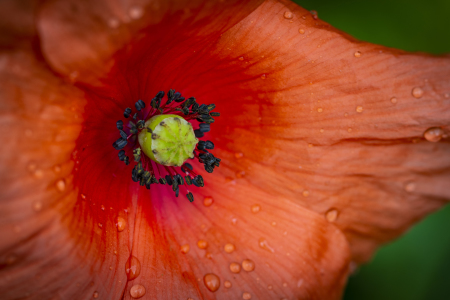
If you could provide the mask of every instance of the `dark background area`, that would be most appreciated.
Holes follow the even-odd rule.
[[[447,206],[418,224],[401,238],[381,248],[370,263],[362,266],[351,276],[345,294],[344,300],[450,300],[450,206]],[[301,6],[307,9],[317,11],[319,18],[348,33],[359,39],[391,47],[412,51],[418,51],[439,54],[450,53],[450,0],[347,0],[294,0]]]

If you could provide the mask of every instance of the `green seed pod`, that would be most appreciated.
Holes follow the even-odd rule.
[[[151,118],[145,122],[145,128],[150,130],[142,130],[139,134],[138,139],[143,152],[152,160],[164,166],[180,166],[189,158],[193,158],[194,156],[193,152],[198,141],[198,140],[195,136],[192,125],[183,118],[177,115],[168,114],[166,115],[158,115]]]

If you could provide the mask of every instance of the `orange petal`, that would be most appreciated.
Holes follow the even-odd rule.
[[[171,42],[183,47],[183,38],[194,35],[206,38],[212,34],[217,35],[229,28],[250,13],[263,0],[241,1],[236,0],[228,1],[207,1],[201,0],[189,1],[185,0],[161,1],[152,1],[144,0],[136,4],[124,3],[120,1],[97,1],[93,3],[89,1],[48,1],[40,10],[38,25],[44,56],[55,70],[69,77],[73,80],[94,84],[115,62],[109,59],[118,50],[127,45],[131,38],[139,37],[140,30],[147,27],[160,26],[164,24],[166,32],[170,32]],[[164,45],[158,42],[152,46],[163,49]]]
[[[448,57],[435,57],[419,54],[413,55],[404,52],[353,40],[289,1],[266,1],[263,5],[221,37],[214,54],[224,62],[215,68],[220,70],[220,75],[209,74],[211,82],[221,77],[220,85],[211,87],[218,96],[226,92],[229,98],[217,103],[225,118],[218,119],[215,143],[221,151],[219,155],[231,169],[241,169],[249,183],[275,195],[280,195],[319,213],[343,230],[350,242],[354,260],[366,261],[377,246],[399,235],[417,220],[449,201],[450,195],[446,185],[450,178],[450,162],[448,136],[450,121],[450,61]],[[437,143],[429,142],[423,134],[431,127],[435,127],[442,140]],[[224,105],[225,101],[233,101],[233,105]],[[243,81],[242,73],[251,80]],[[430,141],[436,136],[428,135]],[[233,64],[240,67],[226,67]],[[238,89],[239,93],[229,92]]]

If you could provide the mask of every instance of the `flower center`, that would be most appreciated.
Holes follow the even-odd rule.
[[[112,145],[118,152],[119,159],[129,165],[131,160],[127,154],[132,151],[135,165],[132,171],[132,180],[149,189],[152,184],[170,185],[178,198],[180,188],[186,188],[186,195],[190,202],[194,201],[193,194],[189,191],[189,186],[204,187],[203,177],[195,173],[191,164],[187,163],[187,160],[197,158],[199,162],[203,164],[206,171],[212,173],[215,167],[219,166],[221,160],[207,151],[214,149],[214,144],[210,141],[199,141],[198,138],[202,138],[206,132],[210,132],[210,124],[214,122],[214,117],[220,116],[220,113],[211,111],[215,108],[214,104],[207,105],[203,104],[199,105],[193,97],[186,99],[178,92],[171,90],[167,93],[167,99],[163,104],[164,92],[160,92],[150,101],[150,107],[146,108],[145,101],[139,100],[135,103],[136,111],[131,120],[124,122],[120,120],[116,123],[120,136]],[[125,108],[124,117],[128,119],[132,114],[132,108]]]

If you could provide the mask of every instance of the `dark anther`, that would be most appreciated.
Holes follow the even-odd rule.
[[[126,108],[124,112],[124,117],[127,118],[129,117],[132,112],[131,108]]]
[[[210,150],[214,149],[214,144],[210,141],[206,141],[205,144],[205,148]]]
[[[138,116],[138,113],[136,113],[133,115],[133,119],[136,120],[137,120]]]
[[[196,103],[193,103],[192,107],[192,111],[194,112],[198,112],[199,107],[198,103],[194,102]]]
[[[124,121],[120,120],[116,122],[117,129],[122,130],[123,128],[123,122]]]
[[[138,131],[136,127],[132,127],[131,129],[130,127],[130,133],[132,134],[136,134]]]
[[[183,114],[185,115],[189,115],[189,108],[186,107],[182,109]]]
[[[204,136],[204,133],[197,129],[195,130],[194,131],[195,137],[200,138]]]
[[[195,179],[199,186],[202,187],[204,186],[204,182],[202,177],[201,175],[197,175],[194,179]]]
[[[122,137],[120,138],[113,143],[113,147],[117,150],[121,150],[123,148],[127,145],[127,140],[122,138]]]
[[[120,150],[118,154],[120,160],[123,161],[125,158],[125,151],[124,150]]]
[[[133,150],[134,161],[137,162],[139,162],[141,157],[141,148],[137,148]]]
[[[206,145],[205,141],[199,141],[197,145],[197,148],[200,150],[205,150],[205,143]],[[200,155],[202,155],[201,153]],[[201,156],[200,157],[201,159]]]
[[[170,98],[176,102],[181,102],[183,101],[179,101],[180,97],[181,97],[181,93],[179,92],[177,92],[172,95],[174,96]]]
[[[125,164],[128,165],[129,165],[130,161],[128,156],[127,155],[124,159]]]
[[[136,124],[137,128],[139,129],[143,129],[145,125],[145,121],[143,120],[139,120]]]
[[[144,108],[145,108],[145,104],[142,100],[138,100],[135,104],[136,109],[139,111]]]
[[[184,163],[184,166],[188,169],[192,171],[193,169],[192,165],[188,163]]]
[[[195,200],[194,199],[193,194],[190,192],[186,195],[188,199],[191,203]]]
[[[175,177],[172,184],[172,188],[175,193],[178,188],[178,183]]]
[[[207,107],[208,111],[212,111],[216,106],[215,104],[211,104],[207,105]]]
[[[145,185],[148,190],[150,190],[151,187],[150,184],[147,184]]]
[[[177,188],[175,192],[175,196],[178,197],[179,195],[179,189]]]
[[[166,180],[163,178],[159,178],[159,182],[160,184],[164,184],[165,185],[166,184]]]
[[[214,162],[214,166],[219,167],[220,166],[220,162],[216,161]]]
[[[183,177],[181,175],[177,174],[176,176],[178,177],[176,178],[179,185],[183,185],[184,184]]]
[[[212,173],[214,169],[214,167],[210,165],[205,164],[204,166],[206,171],[209,173]]]
[[[208,108],[206,104],[201,104],[198,109],[198,113],[200,114],[204,114],[208,115],[209,113],[209,112]]]
[[[210,124],[202,123],[200,123],[199,128],[200,126],[199,130],[204,133],[209,132],[210,130]]]
[[[219,117],[220,116],[220,112],[211,112],[210,115],[212,117]]]
[[[170,89],[168,93],[167,94],[168,99],[173,99],[173,98],[175,91],[174,89]]]
[[[165,177],[167,184],[172,185],[173,183],[172,179],[170,175],[166,175]]]
[[[128,136],[123,130],[119,130],[120,134],[120,135],[123,139],[127,139]]]
[[[139,180],[139,178],[138,173],[136,167],[138,166],[135,166],[132,171],[132,179],[134,182],[138,182]]]
[[[173,101],[175,101],[179,103],[183,102],[184,100],[185,102],[185,98],[183,97],[181,97],[179,98]]]
[[[157,178],[153,175],[151,177],[151,183],[155,184],[159,183],[158,182]]]
[[[188,184],[186,185],[191,185],[192,183],[190,176],[185,176],[185,182]]]
[[[183,108],[188,108],[195,103],[196,99],[193,97],[188,98],[185,102],[184,101]]]
[[[192,184],[197,187],[201,187],[200,186],[196,179],[194,179],[196,178],[192,179]]]
[[[160,99],[163,98],[165,93],[163,92],[165,91],[159,91],[156,95],[155,97]]]

